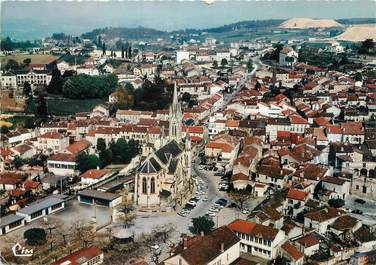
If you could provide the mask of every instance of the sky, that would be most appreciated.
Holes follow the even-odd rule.
[[[349,18],[376,17],[376,0],[370,0],[240,0],[216,1],[213,5],[208,5],[199,0],[188,1],[168,0],[144,1],[95,1],[65,1],[52,0],[48,1],[1,1],[1,35],[20,40],[31,40],[48,36],[56,32],[62,32],[75,35],[90,31],[95,28],[104,27],[134,27],[141,26],[164,30],[172,30],[190,28],[207,28],[246,20],[281,19],[296,17],[327,18]]]

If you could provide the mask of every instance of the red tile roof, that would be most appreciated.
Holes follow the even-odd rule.
[[[292,188],[290,188],[287,195],[287,198],[290,199],[302,201],[305,201],[307,198],[309,193],[307,192],[302,191]]]
[[[287,241],[282,245],[282,249],[292,258],[296,261],[300,260],[304,255],[303,254],[303,253],[298,250],[290,241]]]
[[[80,175],[81,178],[85,178],[98,179],[104,176],[107,172],[107,170],[101,169],[90,169],[84,172],[84,173]]]
[[[88,148],[91,144],[90,142],[84,139],[85,140],[78,141],[72,144],[67,147],[67,151],[68,151],[73,154],[77,154]]]
[[[238,232],[251,235],[267,240],[274,240],[274,239],[277,235],[279,231],[280,230],[267,226],[266,226],[253,222],[237,219],[228,225],[229,228],[235,232]]]
[[[57,265],[66,264],[67,261],[70,261],[69,265],[79,265],[83,263],[84,261],[86,262],[102,254],[103,253],[98,247],[92,246],[90,247],[85,247],[69,255],[65,256],[65,257],[54,262],[50,265]]]

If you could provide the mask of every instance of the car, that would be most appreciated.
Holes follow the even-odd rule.
[[[363,213],[361,210],[357,209],[356,209],[351,212],[357,214],[362,215]]]
[[[187,204],[192,205],[194,208],[197,204],[195,201],[191,200],[190,201],[189,200]]]
[[[211,212],[216,212],[217,214],[220,210],[220,209],[216,207],[212,207],[208,210]]]
[[[208,200],[208,197],[204,197],[202,200],[205,202],[209,201]]]
[[[244,214],[248,214],[251,212],[247,209],[243,209],[242,212]]]
[[[363,200],[358,198],[354,200],[355,202],[360,204],[364,204],[367,203]]]
[[[156,250],[159,249],[159,245],[155,244],[156,245],[150,245],[149,247]]]
[[[215,217],[216,215],[216,213],[212,212],[208,212],[207,215],[211,217]]]

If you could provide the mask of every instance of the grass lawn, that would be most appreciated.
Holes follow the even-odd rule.
[[[31,64],[48,64],[58,59],[59,57],[51,55],[45,54],[17,54],[15,55],[9,55],[0,57],[1,62],[2,66],[4,64],[6,64],[9,59],[13,59],[17,61],[18,63],[22,63],[26,58],[30,58],[31,60]]]
[[[78,100],[62,98],[47,98],[47,108],[49,114],[58,115],[70,115],[74,114],[78,112],[88,112],[92,110],[98,104],[106,102],[107,100],[106,98],[100,99],[82,99]],[[28,110],[29,113],[35,113],[35,105],[30,103]]]

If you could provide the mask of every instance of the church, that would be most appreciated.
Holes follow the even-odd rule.
[[[160,140],[159,148],[148,154],[146,158],[137,169],[134,182],[134,201],[139,209],[166,209],[170,208],[174,209],[178,205],[183,204],[186,200],[190,198],[193,188],[193,182],[191,177],[192,157],[191,142],[189,134],[182,140],[182,111],[178,100],[176,84],[175,85],[173,95],[173,101],[169,110],[169,135]]]

